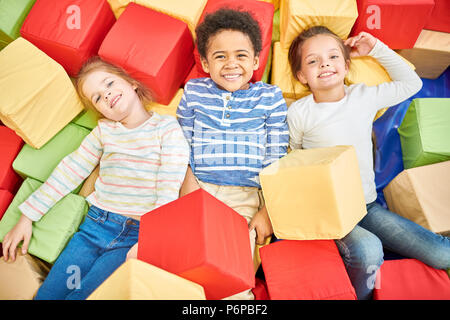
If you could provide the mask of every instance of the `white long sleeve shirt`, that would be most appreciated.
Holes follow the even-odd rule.
[[[374,86],[368,86],[364,84],[356,84],[345,87],[345,96],[337,102],[316,103],[312,94],[305,97],[291,104],[289,108],[287,117],[290,135],[290,149],[302,148],[307,149],[313,148],[328,147],[339,145],[353,145],[356,150],[366,203],[375,202],[377,195],[373,165],[372,142],[371,137],[373,120],[378,110],[398,104],[418,92],[422,86],[422,81],[403,59],[381,42],[378,40],[369,55],[377,59],[387,72],[393,81]]]

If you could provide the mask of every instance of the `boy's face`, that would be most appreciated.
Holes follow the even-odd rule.
[[[201,62],[204,71],[210,74],[211,79],[216,83],[219,88],[232,92],[242,89],[247,89],[254,72],[259,66],[259,57],[255,56],[253,47],[251,41],[247,35],[239,31],[229,30],[223,30],[211,37],[207,46],[206,59],[202,57]]]

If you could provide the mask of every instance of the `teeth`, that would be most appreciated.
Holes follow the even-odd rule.
[[[225,75],[223,76],[227,79],[235,79],[239,77],[241,75],[237,74],[232,74],[234,75]]]
[[[319,77],[329,76],[330,75],[335,74],[332,72],[325,72],[327,73],[320,74]]]
[[[120,100],[121,95],[118,95],[118,97],[117,95],[111,103],[111,109],[113,107],[118,100],[119,98]]]

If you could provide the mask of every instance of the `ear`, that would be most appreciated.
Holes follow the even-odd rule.
[[[348,74],[350,66],[351,60],[350,61],[349,59],[345,61],[345,67],[346,75]]]
[[[254,70],[256,71],[259,67],[259,63],[260,59],[259,61],[259,56],[255,56],[257,57],[254,57],[254,63],[253,70]]]
[[[200,57],[201,64],[204,72],[207,73],[209,73],[209,66],[207,61],[204,57]]]
[[[303,74],[301,70],[299,71],[298,71],[296,75],[299,80],[302,84],[307,85],[307,80]]]

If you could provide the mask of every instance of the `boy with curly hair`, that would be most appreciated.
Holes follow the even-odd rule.
[[[247,12],[229,9],[221,9],[206,16],[203,22],[196,28],[197,44],[203,70],[209,74],[210,78],[192,79],[186,83],[183,96],[177,111],[178,120],[191,149],[190,164],[180,192],[180,196],[202,188],[232,208],[245,218],[249,224],[250,239],[252,255],[255,249],[255,242],[262,245],[265,239],[273,233],[272,227],[263,201],[259,178],[259,172],[268,165],[287,154],[289,135],[286,119],[287,107],[281,91],[277,86],[266,84],[262,82],[250,83],[253,73],[259,66],[259,56],[262,46],[260,27],[255,19]],[[230,299],[254,299],[253,294],[249,290],[230,297]]]

